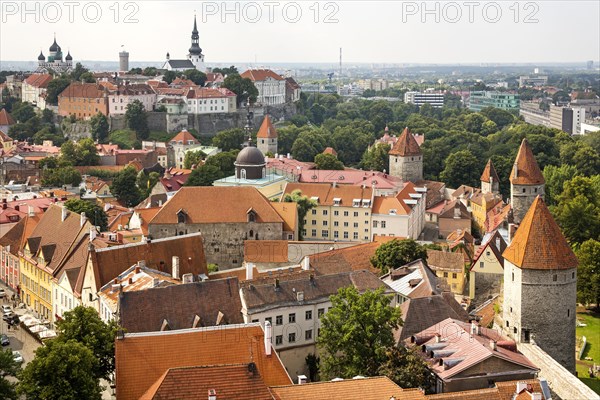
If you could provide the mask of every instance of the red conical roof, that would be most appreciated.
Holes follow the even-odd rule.
[[[257,134],[258,139],[259,138],[277,138],[277,132],[272,123],[270,117],[266,115]]]
[[[512,241],[503,254],[504,258],[520,268],[527,269],[566,269],[577,268],[578,260],[568,244],[556,222],[555,222],[543,200],[538,196],[529,209],[518,228]]]
[[[406,127],[403,132],[396,142],[392,148],[389,153],[390,155],[409,156],[414,156],[422,154],[420,148],[413,135]]]
[[[494,167],[491,159],[489,159],[484,170],[480,179],[481,181],[490,183],[490,177],[492,178],[494,182],[499,182],[499,178],[497,173]]]
[[[544,184],[545,180],[531,149],[526,139],[523,139],[516,158],[510,178],[510,182],[513,184],[532,185]]]

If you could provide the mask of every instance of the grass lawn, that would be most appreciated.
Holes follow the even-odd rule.
[[[600,314],[588,312],[586,313],[577,313],[577,319],[588,326],[582,327],[577,327],[576,331],[578,339],[579,338],[586,335],[587,341],[587,345],[582,357],[582,360],[577,360],[577,369],[578,375],[582,381],[596,392],[600,394],[600,377],[589,378],[588,368],[596,362],[596,365],[600,364]],[[594,359],[591,361],[585,360],[586,356]]]

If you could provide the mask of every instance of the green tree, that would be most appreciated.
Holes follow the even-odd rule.
[[[70,75],[71,79],[76,82],[82,81],[81,80],[83,75],[90,72],[87,68],[85,68],[82,64],[78,62],[75,66]]]
[[[510,112],[500,109],[492,107],[488,107],[481,110],[480,113],[492,121],[497,125],[498,129],[502,129],[507,126],[513,123],[515,118]]]
[[[222,68],[213,68],[212,71],[214,73],[220,73],[224,76],[234,73],[238,73],[239,74],[237,67],[233,66]]]
[[[382,274],[386,274],[389,270],[397,268],[418,259],[427,260],[427,249],[412,239],[401,240],[395,239],[385,243],[378,247],[374,255],[371,259],[371,264],[380,270]]]
[[[320,153],[315,156],[314,160],[317,169],[322,170],[344,170],[344,165],[335,155],[327,153],[328,154]]]
[[[589,304],[600,305],[600,242],[593,239],[589,239],[581,244],[576,253],[579,263],[578,269],[577,294],[578,302],[585,305]]]
[[[386,352],[395,346],[393,331],[402,325],[400,308],[390,307],[391,297],[384,294],[384,289],[380,288],[374,291],[366,291],[361,295],[354,286],[340,288],[337,294],[330,297],[332,306],[326,314],[321,318],[321,331],[317,341],[321,356],[320,372],[325,379],[331,379],[335,377],[350,378],[357,375],[370,376],[378,375],[380,367],[386,362]]]
[[[224,80],[222,86],[230,90],[236,94],[237,98],[237,102],[238,106],[243,104],[249,99],[251,104],[255,102],[258,96],[258,90],[252,81],[248,78],[243,78],[237,73],[230,73]]]
[[[64,204],[67,209],[74,212],[79,214],[84,213],[90,222],[95,226],[99,226],[101,231],[106,231],[108,228],[108,218],[106,213],[103,208],[96,204],[91,202],[79,199],[69,199]]]
[[[142,193],[142,197],[145,198],[149,196],[153,188],[160,179],[161,175],[157,172],[150,172],[150,174],[147,174],[142,171],[141,170],[137,177],[136,183],[138,187]]]
[[[392,147],[388,144],[381,144],[381,143],[373,146],[365,151],[362,158],[361,163],[361,167],[366,170],[373,170],[383,172],[384,170],[389,172],[389,152]]]
[[[158,71],[156,67],[148,67],[144,68],[141,74],[145,76],[155,77],[158,73]]]
[[[185,78],[190,80],[196,84],[196,85],[203,86],[206,81],[207,77],[206,74],[196,69],[191,69],[184,71],[183,74]]]
[[[67,140],[61,147],[60,164],[64,165],[81,166],[87,166],[98,165],[100,161],[94,141],[89,138],[85,138],[76,143]]]
[[[467,185],[477,187],[479,182],[479,178],[482,170],[476,157],[468,150],[462,150],[451,154],[447,157],[444,163],[444,169],[440,175],[440,179],[449,187],[457,188],[461,185]]]
[[[109,131],[109,125],[108,120],[106,116],[99,112],[99,113],[94,116],[90,119],[91,131],[92,136],[93,140],[96,140],[101,143],[104,143],[108,137]]]
[[[320,153],[314,146],[307,141],[299,137],[294,143],[291,149],[291,152],[294,158],[300,161],[309,161],[314,160],[315,156]]]
[[[184,168],[189,169],[191,169],[193,165],[194,166],[198,166],[204,158],[204,153],[200,151],[189,151],[185,153],[184,162]]]
[[[573,166],[564,164],[559,167],[552,165],[548,165],[543,169],[543,174],[545,181],[545,201],[550,206],[558,205],[558,199],[563,190],[564,183],[572,179],[579,174],[577,168]]]
[[[130,166],[122,170],[114,179],[110,187],[111,193],[120,201],[128,207],[133,207],[140,203],[142,194],[136,184],[137,180],[137,174],[136,169]]]
[[[298,211],[299,231],[299,240],[303,240],[304,221],[307,214],[309,210],[317,206],[317,203],[306,196],[301,194],[303,193],[299,190],[295,190],[291,193],[285,194],[283,198],[283,202],[296,202]]]
[[[422,388],[424,389],[432,387],[435,382],[426,362],[421,357],[418,353],[420,349],[416,348],[408,349],[401,345],[389,348],[386,352],[386,359],[380,366],[378,370],[378,375],[387,376],[399,386],[403,388]]]
[[[48,169],[42,170],[42,185],[47,186],[58,187],[68,185],[73,186],[77,186],[81,183],[82,177],[78,170],[71,166],[65,166],[54,169]]]
[[[231,129],[218,132],[212,139],[212,145],[219,148],[224,152],[235,150],[239,150],[244,142],[244,136],[245,134],[243,130],[238,128],[233,128],[235,129]]]
[[[92,73],[90,72],[86,72],[82,74],[81,73],[80,81],[84,82],[85,83],[95,83],[96,81]]]
[[[166,83],[171,84],[177,77],[177,73],[174,71],[166,71],[163,76],[163,81],[168,82]]]
[[[9,381],[6,377],[16,378],[20,370],[20,366],[14,359],[11,348],[4,350],[0,350],[0,398],[8,400],[17,400],[18,398],[16,390],[16,383]]]
[[[559,204],[551,209],[567,240],[573,247],[577,248],[580,244],[589,239],[600,240],[600,198],[598,189],[600,178],[592,178],[577,176],[572,179],[564,183],[564,189],[559,198]]]
[[[147,113],[142,102],[138,100],[134,100],[134,101],[128,104],[126,108],[125,118],[127,122],[128,128],[133,130],[136,132],[138,139],[143,140],[147,139],[149,134],[149,130],[147,120]]]
[[[46,124],[53,124],[54,122],[54,113],[51,109],[47,108],[46,107],[43,111],[42,109],[42,122]]]
[[[18,390],[19,394],[24,395],[29,399],[64,400],[76,400],[81,399],[100,400],[102,389],[97,378],[91,372],[97,370],[98,363],[91,350],[84,345],[73,340],[69,341],[51,340],[44,346],[37,348],[35,357],[24,369],[21,375]]]
[[[66,89],[71,83],[71,82],[68,78],[60,77],[59,78],[55,78],[51,80],[48,84],[46,94],[46,103],[53,105],[58,105],[58,95]]]
[[[26,102],[19,103],[19,104],[13,108],[12,115],[13,119],[19,122],[23,123],[28,121],[36,115],[35,111],[32,105]]]
[[[212,186],[214,181],[225,177],[223,173],[220,168],[214,165],[205,164],[193,170],[186,182],[185,186]]]
[[[114,371],[115,365],[115,358],[114,343],[117,331],[117,324],[113,321],[108,324],[101,320],[96,310],[91,307],[78,306],[72,310],[65,313],[62,320],[57,321],[56,325],[58,335],[55,341],[66,343],[74,341],[83,345],[90,350],[97,361],[95,369],[90,371],[97,379],[109,379],[109,375]]]

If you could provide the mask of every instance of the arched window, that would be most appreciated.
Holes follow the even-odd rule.
[[[246,179],[246,171],[245,169],[241,169],[240,172],[240,179]]]
[[[266,176],[266,168],[263,167],[262,172],[262,178],[265,178]]]
[[[250,237],[254,237],[254,233],[253,230],[250,230],[249,235]]]

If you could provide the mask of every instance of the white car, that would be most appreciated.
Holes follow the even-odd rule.
[[[6,291],[4,289],[0,288],[0,298],[4,298],[6,295]]]
[[[13,351],[13,357],[15,362],[19,363],[23,363],[24,360],[21,354],[17,351]]]
[[[2,305],[2,310],[3,314],[8,314],[12,313],[12,308],[8,305]]]

